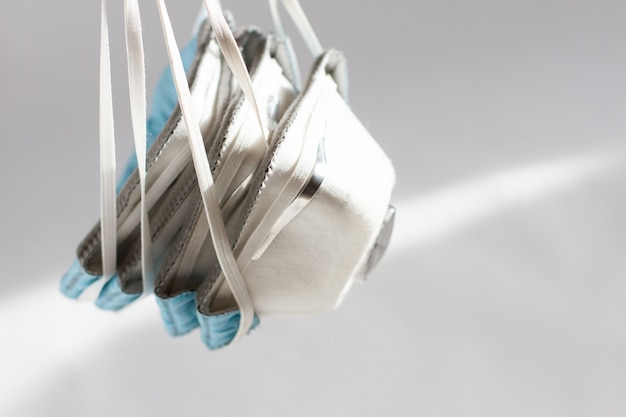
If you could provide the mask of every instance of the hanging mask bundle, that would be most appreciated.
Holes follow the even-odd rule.
[[[132,163],[116,192],[106,0],[102,0],[101,91],[101,220],[78,246],[76,261],[62,279],[61,291],[71,298],[93,299],[101,309],[119,310],[145,294],[155,294],[166,330],[177,337],[199,327],[204,344],[214,350],[242,338],[266,316],[317,313],[337,307],[354,282],[363,280],[384,253],[392,231],[394,211],[389,203],[395,177],[392,164],[347,105],[347,76],[344,56],[336,50],[323,51],[297,0],[281,0],[316,59],[307,80],[300,89],[299,71],[292,47],[280,21],[277,0],[269,0],[276,33],[267,35],[252,27],[232,31],[216,0],[203,0],[208,14],[192,43],[181,53],[177,49],[164,0],[157,0],[173,78],[167,72],[157,87],[147,131],[145,121],[145,77],[138,0],[125,0],[126,34],[131,105],[137,162],[135,170]]]

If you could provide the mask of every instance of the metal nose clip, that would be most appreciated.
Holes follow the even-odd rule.
[[[299,194],[294,200],[272,228],[263,242],[252,257],[253,261],[259,259],[270,245],[278,234],[307,206],[320,187],[326,175],[327,169],[327,165],[325,149],[325,136],[322,136],[319,143],[317,153],[317,160],[310,178]]]
[[[368,274],[377,266],[385,253],[390,241],[395,221],[396,210],[391,204],[388,208],[387,213],[384,219],[378,236],[372,248],[368,259],[365,265],[364,271],[361,276],[354,278],[358,281],[365,282]]]

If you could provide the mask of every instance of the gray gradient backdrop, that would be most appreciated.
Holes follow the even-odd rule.
[[[626,147],[626,3],[622,0],[465,1],[457,0],[384,1],[301,0],[324,45],[343,50],[350,61],[352,107],[394,161],[399,179],[393,201],[399,206],[398,232],[389,253],[366,285],[355,288],[338,311],[316,317],[269,319],[242,344],[221,352],[208,352],[195,332],[179,340],[166,336],[152,298],[120,314],[101,313],[95,307],[63,299],[57,292],[58,278],[72,259],[76,244],[98,217],[97,75],[98,71],[99,1],[4,0],[0,20],[0,119],[2,123],[0,283],[0,416],[145,416],[199,415],[222,416],[626,416]],[[119,158],[122,165],[132,146],[127,100],[121,1],[110,1]],[[142,1],[150,87],[166,61],[154,2]],[[263,0],[225,1],[240,23],[270,27],[266,4]],[[187,38],[200,2],[168,1],[179,42]]]

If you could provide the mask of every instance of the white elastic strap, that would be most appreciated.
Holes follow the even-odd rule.
[[[100,63],[100,122],[100,140],[100,173],[101,195],[101,229],[103,276],[106,280],[112,277],[116,270],[116,189],[115,185],[116,179],[115,145],[112,94],[111,71],[106,0],[101,0],[101,40]]]
[[[323,53],[323,48],[298,0],[280,0],[283,6],[290,16],[308,48],[313,56],[316,57]],[[269,0],[270,11],[271,13],[277,35],[282,38],[286,39],[287,37],[280,15],[278,4],[278,0]]]
[[[191,151],[206,214],[210,228],[212,240],[219,263],[240,310],[240,321],[238,330],[233,341],[237,341],[247,334],[253,323],[254,317],[254,308],[249,294],[234,257],[225,227],[217,196],[199,125],[192,105],[190,92],[179,51],[176,43],[164,0],[157,0],[165,40],[180,107],[188,132]],[[214,32],[221,34],[217,37],[228,44],[228,37],[223,34],[230,31],[217,4],[210,0],[205,3]],[[226,56],[226,51],[232,51],[233,45],[228,45],[229,49],[222,49]],[[234,48],[240,54],[235,42]],[[262,123],[260,115],[257,111],[260,123]],[[231,34],[233,44],[234,40]]]
[[[151,237],[146,201],[146,140],[147,136],[146,115],[145,63],[139,6],[137,0],[125,0],[125,29],[128,71],[130,106],[140,185],[141,241],[141,257],[143,294],[152,294],[154,287],[154,280]]]
[[[257,102],[253,89],[251,80],[243,58],[229,26],[222,12],[220,4],[215,0],[203,0],[208,14],[208,18],[219,46],[230,69],[245,95],[252,105],[257,117],[264,138],[267,144],[269,132]]]

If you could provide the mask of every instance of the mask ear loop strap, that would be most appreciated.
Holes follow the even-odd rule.
[[[130,106],[134,139],[140,184],[140,206],[141,218],[140,222],[141,238],[141,260],[143,292],[146,296],[154,291],[154,281],[152,243],[146,200],[146,140],[147,136],[146,115],[146,87],[145,62],[139,5],[137,0],[125,0],[125,31],[127,58]]]
[[[104,284],[115,275],[117,264],[117,243],[116,172],[114,125],[109,37],[106,0],[101,0],[101,20],[99,126],[100,145],[101,247]],[[143,289],[145,294],[152,292],[154,285],[152,265],[151,237],[145,200],[146,166],[146,106],[144,57],[140,15],[137,0],[125,0],[125,20],[131,114],[140,181],[141,221],[141,242]],[[79,297],[84,300],[96,300],[103,285],[92,285]]]
[[[105,282],[115,274],[116,268],[116,192],[115,188],[116,176],[115,145],[111,73],[109,38],[107,15],[107,5],[106,0],[101,0],[101,27],[100,60],[99,136],[100,156],[101,231],[102,249],[103,277]]]
[[[298,0],[280,0],[283,6],[288,13],[301,35],[305,43],[313,56],[316,57],[323,53],[323,48]],[[278,36],[284,39],[288,39],[284,26],[281,19],[278,4],[278,0],[269,0],[269,5],[276,32]]]
[[[260,111],[249,74],[242,56],[233,34],[222,12],[220,4],[217,0],[203,0],[208,14],[208,18],[219,46],[227,64],[244,93],[247,99],[252,105],[257,117],[265,142],[268,143],[269,130],[266,124],[265,119]]]
[[[254,319],[254,309],[252,301],[234,256],[225,226],[198,122],[192,106],[190,91],[164,0],[157,0],[158,7],[172,72],[182,114],[188,131],[190,147],[195,168],[213,243],[220,266],[240,310],[240,320],[238,330],[231,344],[241,339],[251,329]],[[212,28],[226,61],[246,96],[253,106],[264,137],[267,141],[268,131],[257,105],[250,78],[233,35],[221,11],[219,4],[214,0],[205,0],[205,5]]]

